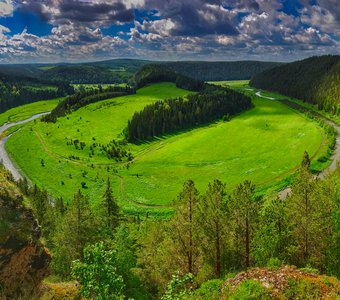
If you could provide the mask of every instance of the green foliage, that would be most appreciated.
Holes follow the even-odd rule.
[[[193,292],[191,298],[189,296],[189,299],[212,300],[216,300],[220,299],[220,295],[222,286],[223,286],[224,280],[218,279],[214,279],[205,282],[197,289]]]
[[[110,98],[114,98],[126,95],[134,94],[135,90],[127,86],[109,86],[104,89],[90,89],[79,91],[72,95],[67,97],[63,101],[59,102],[57,106],[52,110],[50,114],[43,117],[42,120],[46,122],[56,122],[58,117],[62,117],[71,112],[89,104],[93,103]]]
[[[208,81],[234,80],[241,79],[250,79],[254,75],[268,69],[272,68],[276,66],[281,65],[281,63],[273,62],[247,61],[235,61],[231,62],[226,61],[212,62],[201,62],[197,61],[195,62],[189,61],[191,62],[180,61],[182,62],[170,62],[164,63],[168,68],[183,75],[194,78],[199,80]]]
[[[147,106],[140,112],[136,112],[132,118],[128,123],[126,134],[127,140],[130,142],[142,141],[153,137],[162,135],[208,123],[221,118],[226,115],[235,115],[251,107],[252,105],[250,98],[232,90],[215,86],[207,86],[200,93],[187,95],[187,99],[180,98],[176,99],[168,99],[164,101],[158,101],[155,103]]]
[[[276,269],[282,266],[282,262],[277,258],[270,258],[268,262],[267,263],[266,267],[270,268],[271,269]]]
[[[67,84],[61,83],[50,82],[33,78],[26,77],[20,76],[13,76],[5,75],[0,73],[0,113],[4,112],[8,109],[35,102],[42,100],[51,99],[65,96],[73,92],[73,88]]]
[[[276,92],[314,104],[317,104],[319,108],[329,112],[334,115],[339,114],[340,102],[339,104],[340,88],[339,80],[340,68],[340,56],[336,56],[326,55],[328,56],[313,57],[300,61],[290,63],[267,70],[254,76],[249,84],[254,87]]]
[[[191,294],[192,292],[192,287],[193,275],[190,273],[181,276],[178,272],[172,276],[172,278],[168,284],[167,287],[165,294],[160,298],[163,300],[181,300],[186,298],[186,296]]]
[[[204,81],[196,80],[192,78],[184,76],[180,74],[169,69],[161,64],[151,64],[143,67],[135,74],[134,78],[135,84],[137,88],[141,88],[149,84],[160,82],[171,82],[176,83],[176,87],[177,87],[192,91],[200,91],[204,86]]]
[[[262,286],[260,282],[256,280],[250,279],[242,281],[242,282],[235,290],[230,293],[229,292],[228,299],[231,300],[238,300],[243,299],[252,300],[250,299],[257,300],[268,300],[272,299],[269,290]]]
[[[289,286],[285,291],[285,296],[289,299],[321,299],[322,297],[322,293],[318,287],[316,283],[310,282],[306,280],[301,279],[297,280],[293,279],[288,280]]]
[[[97,300],[108,299],[120,299],[123,294],[124,286],[123,277],[117,273],[117,254],[115,250],[110,250],[106,249],[103,243],[98,243],[92,246],[87,246],[84,250],[84,257],[82,262],[78,260],[74,261],[72,265],[72,274],[77,281],[81,284],[81,295],[88,298]]]

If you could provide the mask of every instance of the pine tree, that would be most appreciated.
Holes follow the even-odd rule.
[[[231,210],[233,213],[232,217],[235,225],[236,244],[237,252],[240,253],[243,258],[244,262],[243,264],[245,267],[249,267],[251,263],[251,254],[252,250],[251,247],[255,232],[259,223],[259,215],[262,203],[262,197],[255,197],[255,186],[249,180],[245,180],[243,184],[239,184],[235,189],[231,199]]]
[[[205,251],[205,255],[212,263],[214,267],[216,276],[220,278],[222,269],[222,251],[226,241],[226,237],[228,232],[227,227],[227,217],[225,207],[225,195],[226,197],[225,184],[218,180],[214,180],[213,184],[209,183],[207,193],[200,199],[199,210],[199,223],[204,235],[203,247]]]
[[[179,259],[184,261],[184,272],[189,273],[194,273],[197,269],[197,261],[199,254],[199,247],[200,243],[197,232],[198,232],[198,192],[193,181],[189,180],[184,183],[182,192],[179,195],[177,200],[174,204],[176,212],[169,225],[171,238],[176,246]]]
[[[114,230],[118,225],[120,217],[120,214],[119,207],[113,195],[110,179],[108,177],[105,192],[103,196],[102,205],[104,209],[104,218],[106,222],[107,227],[112,229]]]

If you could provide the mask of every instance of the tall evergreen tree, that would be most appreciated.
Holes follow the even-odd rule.
[[[233,219],[235,226],[236,246],[237,252],[241,255],[243,262],[243,267],[249,267],[251,264],[251,249],[254,236],[256,230],[259,223],[259,215],[262,203],[262,197],[255,197],[255,185],[246,179],[243,184],[239,184],[234,191],[232,197],[231,206],[231,210],[233,213]]]
[[[104,218],[106,222],[107,227],[113,229],[115,229],[118,225],[120,216],[119,207],[113,195],[111,184],[109,177],[108,177],[105,190],[102,201],[102,205],[104,209]]]
[[[169,233],[173,242],[174,242],[178,258],[184,262],[184,273],[195,273],[197,270],[197,262],[199,255],[200,240],[197,233],[198,225],[198,192],[193,181],[189,180],[184,183],[182,192],[179,195],[174,204],[176,212],[169,225],[170,231]]]
[[[218,180],[214,180],[213,184],[209,183],[208,188],[204,196],[201,197],[199,207],[199,224],[204,236],[203,246],[206,257],[208,261],[211,261],[214,268],[216,277],[220,277],[222,270],[222,252],[226,243],[228,230],[227,227],[227,218],[225,206],[225,197],[226,195],[225,184]]]

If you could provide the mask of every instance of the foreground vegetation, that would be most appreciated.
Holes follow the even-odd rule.
[[[88,198],[78,191],[67,207],[60,198],[51,206],[46,193],[34,187],[29,189],[26,182],[19,182],[20,189],[31,199],[30,203],[43,229],[45,239],[53,254],[53,274],[64,280],[75,278],[81,283],[81,295],[93,299],[118,299],[122,296],[140,299],[217,299],[221,296],[227,299],[272,299],[291,299],[297,297],[316,299],[326,295],[333,300],[339,291],[338,280],[309,274],[320,270],[328,275],[339,276],[338,238],[339,234],[339,171],[321,181],[316,179],[310,171],[310,158],[305,152],[296,178],[292,186],[292,195],[285,200],[270,197],[265,198],[255,193],[256,187],[247,179],[228,192],[226,184],[218,180],[211,181],[203,193],[199,193],[193,180],[186,181],[173,206],[175,210],[173,215],[166,220],[147,219],[143,221],[122,214],[113,195],[111,183],[108,179],[96,208],[91,208]],[[271,270],[250,270],[224,282],[236,272],[255,266],[260,267],[268,266]],[[283,264],[292,264],[305,269],[301,271],[291,268],[285,268],[275,271]],[[272,291],[268,284],[271,280],[283,285]]]

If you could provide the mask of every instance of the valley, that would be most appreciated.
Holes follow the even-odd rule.
[[[266,99],[253,95],[254,107],[228,122],[220,121],[204,126],[158,138],[152,141],[136,144],[128,144],[124,146],[133,156],[132,162],[119,162],[113,161],[97,148],[90,150],[93,144],[107,145],[113,139],[118,141],[123,139],[122,133],[127,122],[134,112],[140,110],[146,105],[162,98],[186,96],[188,91],[176,88],[172,83],[157,83],[138,90],[136,95],[125,96],[88,105],[60,119],[55,123],[47,123],[36,121],[27,124],[6,141],[6,148],[11,157],[30,181],[45,189],[55,197],[62,197],[68,202],[79,188],[91,199],[92,206],[96,206],[103,193],[105,182],[109,176],[113,184],[114,194],[124,211],[129,214],[164,216],[172,213],[171,203],[176,197],[181,187],[181,183],[188,179],[193,179],[199,189],[203,190],[211,178],[218,178],[226,182],[229,190],[244,178],[248,178],[256,184],[258,193],[274,193],[289,184],[305,150],[310,154],[313,160],[312,164],[317,168],[325,167],[329,162],[321,164],[317,161],[327,153],[326,138],[323,131],[316,122],[310,120],[302,114],[277,101]],[[228,82],[231,86],[247,89],[246,82]],[[68,142],[76,140],[85,143],[83,150]]]

